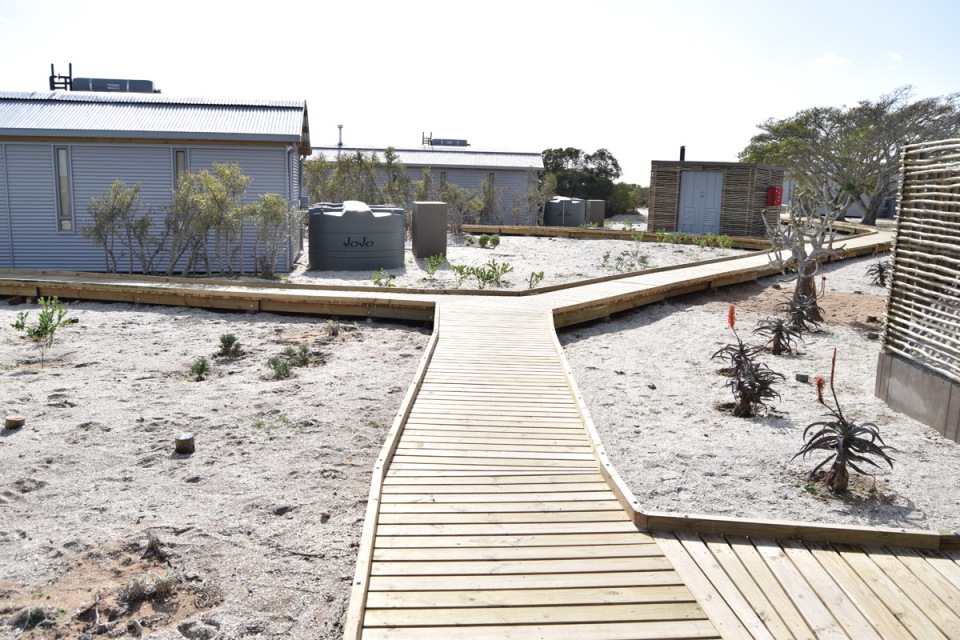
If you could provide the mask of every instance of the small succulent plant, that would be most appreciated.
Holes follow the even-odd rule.
[[[859,466],[867,464],[880,468],[872,457],[878,458],[893,468],[893,460],[886,451],[897,451],[886,445],[880,435],[878,425],[868,422],[858,423],[843,414],[834,389],[834,378],[836,355],[835,348],[831,365],[830,388],[833,398],[833,407],[827,405],[823,398],[824,378],[820,376],[815,377],[818,402],[827,407],[829,420],[812,423],[804,431],[805,444],[793,458],[804,457],[816,451],[826,451],[830,453],[810,473],[811,481],[818,471],[830,463],[823,480],[828,489],[838,495],[846,492],[849,482],[849,468],[863,475],[874,477]]]
[[[781,318],[767,318],[759,322],[753,333],[768,339],[765,346],[773,355],[791,354],[796,352],[797,348],[796,340],[802,340],[800,333],[792,328],[787,321]]]

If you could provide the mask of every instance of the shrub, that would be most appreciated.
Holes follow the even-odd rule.
[[[219,337],[220,343],[220,348],[216,355],[218,357],[233,359],[238,358],[244,353],[237,338],[234,334],[224,334]]]
[[[871,278],[871,283],[877,286],[885,287],[892,271],[892,267],[890,261],[878,260],[868,268],[866,272],[866,275]]]
[[[210,370],[210,365],[208,359],[204,356],[198,356],[194,361],[191,367],[191,372],[195,377],[196,381],[201,381],[205,379]]]
[[[338,320],[329,319],[327,320],[326,329],[327,335],[330,337],[338,337],[340,329],[340,324]]]
[[[735,307],[730,305],[728,316],[728,323],[737,340],[737,345],[729,344],[714,354],[713,358],[720,357],[732,362],[731,367],[726,370],[730,378],[727,383],[733,393],[734,399],[733,415],[740,417],[749,417],[756,414],[759,409],[766,407],[769,400],[781,397],[773,388],[778,379],[783,380],[783,375],[773,371],[766,365],[755,361],[754,356],[763,348],[745,345],[735,331]]]
[[[788,322],[780,318],[768,318],[759,322],[757,328],[752,332],[767,338],[766,348],[774,355],[778,355],[795,353],[796,349],[796,345],[795,340],[802,339],[799,333],[789,326]]]
[[[830,377],[830,388],[833,398],[833,407],[826,404],[823,398],[824,379],[819,375],[815,379],[819,403],[827,407],[830,420],[812,423],[806,427],[803,435],[805,443],[798,453],[792,457],[804,457],[817,450],[829,451],[829,455],[810,472],[811,481],[820,469],[832,462],[824,477],[824,481],[828,489],[836,494],[843,494],[848,488],[849,476],[848,466],[862,475],[873,476],[856,465],[865,463],[879,468],[878,464],[869,456],[876,456],[893,467],[893,460],[886,452],[896,450],[886,445],[880,436],[878,425],[868,422],[858,424],[843,414],[836,395],[834,385],[834,378],[836,359],[836,349],[834,349]]]
[[[497,286],[502,286],[502,277],[513,271],[513,267],[508,262],[499,263],[494,259],[490,259],[485,266],[488,270],[492,278],[493,283]]]
[[[471,273],[471,268],[465,265],[451,265],[451,270],[453,271],[456,278],[456,285],[458,289],[466,279],[470,277]]]
[[[373,276],[372,280],[375,285],[379,287],[395,287],[394,280],[395,276],[386,272],[385,269],[381,268]]]
[[[438,255],[430,256],[425,259],[425,265],[424,269],[429,276],[433,277],[436,272],[446,261],[446,257],[439,253]]]
[[[29,313],[25,311],[18,313],[17,319],[11,326],[16,330],[25,332],[29,338],[35,342],[40,350],[41,356],[41,367],[45,366],[44,361],[45,350],[52,346],[56,332],[62,325],[73,324],[72,320],[66,318],[67,310],[55,295],[53,298],[38,297],[38,302],[40,306],[37,323],[32,326],[27,324]]]
[[[268,367],[272,370],[274,379],[285,379],[291,377],[292,371],[289,361],[285,358],[281,356],[275,356],[268,359],[267,363]]]
[[[490,241],[491,236],[487,234],[482,234],[478,240],[478,246],[481,248],[486,248]]]
[[[528,289],[532,289],[539,285],[544,278],[544,271],[538,272],[531,272],[531,273],[528,279]]]

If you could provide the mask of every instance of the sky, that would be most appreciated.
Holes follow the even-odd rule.
[[[467,139],[475,150],[541,151],[551,147],[606,148],[620,161],[623,181],[648,185],[651,160],[676,160],[684,144],[687,160],[734,161],[766,118],[786,118],[809,107],[852,105],[912,84],[917,99],[960,91],[960,2],[955,0],[899,2],[838,0],[783,3],[746,0],[583,0],[579,2],[526,0],[467,2],[329,0],[249,2],[0,0],[0,91],[47,91],[51,62],[63,75],[72,61],[74,77],[149,79],[168,96],[297,99],[307,100],[312,145],[336,145],[340,123],[345,146],[419,147],[422,134]]]

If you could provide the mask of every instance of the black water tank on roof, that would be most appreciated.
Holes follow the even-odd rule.
[[[154,85],[153,81],[143,80],[121,79],[91,78],[73,78],[72,83],[72,91],[116,92],[143,93],[154,93]]]

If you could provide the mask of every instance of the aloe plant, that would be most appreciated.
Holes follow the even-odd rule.
[[[807,426],[803,435],[806,444],[792,458],[805,457],[816,451],[829,451],[828,455],[812,470],[809,477],[813,480],[817,472],[829,463],[824,479],[827,489],[838,495],[847,491],[849,480],[849,468],[863,475],[874,477],[857,465],[869,464],[877,468],[881,467],[870,456],[877,457],[893,468],[893,460],[886,451],[897,451],[886,445],[880,435],[878,425],[870,422],[858,423],[844,415],[837,398],[834,386],[834,376],[837,352],[834,348],[830,378],[830,388],[833,398],[833,407],[826,404],[823,398],[824,379],[819,375],[815,379],[819,403],[828,408],[830,420],[815,422]]]
[[[717,351],[711,358],[720,358],[730,363],[730,367],[720,370],[722,374],[730,376],[727,384],[734,396],[733,414],[738,417],[749,417],[756,414],[760,409],[767,406],[767,402],[781,396],[774,388],[778,380],[783,380],[785,376],[771,370],[766,364],[758,362],[753,358],[762,350],[762,347],[743,343],[735,329],[735,306],[730,304],[728,315],[728,324],[737,339],[737,344],[729,344]]]
[[[871,278],[871,283],[877,286],[885,287],[892,271],[892,267],[889,261],[878,260],[868,268],[866,272],[866,275]]]
[[[802,340],[800,333],[792,328],[786,320],[779,318],[768,318],[760,321],[752,333],[760,335],[768,339],[765,345],[772,355],[778,355],[795,353],[797,348],[796,340]]]

